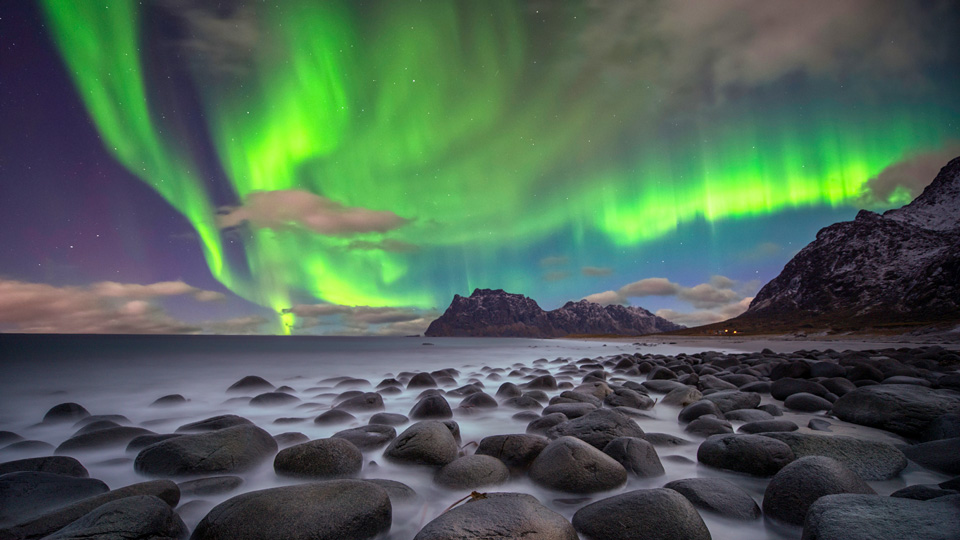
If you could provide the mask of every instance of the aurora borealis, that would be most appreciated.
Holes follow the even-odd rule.
[[[548,306],[656,276],[692,285],[722,274],[740,283],[770,279],[819,227],[853,216],[864,204],[875,210],[901,205],[917,194],[909,185],[872,197],[870,181],[898,163],[953,147],[960,138],[957,36],[928,29],[958,13],[949,2],[916,7],[892,2],[812,2],[807,8],[725,0],[696,11],[668,2],[609,3],[487,2],[348,2],[212,3],[43,0],[31,16],[73,85],[59,98],[83,103],[88,132],[122,169],[150,188],[191,226],[211,280],[194,286],[225,289],[277,316],[262,331],[289,332],[298,326],[295,304],[443,310],[454,293],[467,294],[475,287],[501,288],[530,295]],[[183,276],[196,261],[164,259],[167,280]],[[355,219],[352,226],[316,227],[317,216]],[[92,266],[85,271],[93,281],[112,279]],[[265,217],[272,200],[294,201]],[[5,271],[22,280],[32,278],[13,266]]]

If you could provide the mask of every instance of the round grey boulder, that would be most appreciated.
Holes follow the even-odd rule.
[[[356,420],[356,417],[344,410],[340,409],[331,409],[319,415],[314,419],[314,423],[318,425],[333,425],[349,423]]]
[[[370,418],[369,423],[371,425],[380,424],[378,425],[397,426],[402,425],[409,422],[409,418],[404,415],[395,413],[384,413],[376,413]]]
[[[441,467],[455,460],[459,453],[459,447],[449,427],[442,422],[433,420],[415,423],[409,427],[390,443],[384,452],[384,458],[395,463]]]
[[[108,491],[108,486],[100,480],[88,478],[80,478],[44,472],[34,472],[26,471],[8,473],[0,477],[0,526],[21,522],[31,517],[38,516],[54,508],[63,506]]]
[[[274,390],[275,386],[270,383],[261,377],[257,376],[246,376],[241,379],[232,385],[227,390],[227,392],[242,392],[265,391]]]
[[[352,443],[362,451],[374,450],[382,447],[386,445],[398,435],[396,431],[393,427],[382,425],[375,424],[344,430],[335,433],[332,437],[345,439]]]
[[[862,479],[839,462],[830,458],[821,456],[809,456],[800,458],[784,467],[772,478],[765,491],[763,501],[763,511],[767,516],[783,522],[795,525],[802,525],[809,507],[821,496],[841,493],[868,494],[876,493]]]
[[[480,442],[475,454],[491,456],[503,462],[512,473],[521,473],[527,470],[536,458],[549,443],[549,438],[534,434],[508,434],[484,437]]]
[[[722,478],[690,478],[668,482],[664,487],[678,492],[690,501],[698,510],[710,512],[732,519],[743,520],[754,520],[761,517],[761,510],[753,498],[744,490],[732,482]]]
[[[328,479],[352,477],[358,474],[362,468],[363,458],[361,451],[348,440],[340,438],[330,438],[328,439],[319,439],[295,445],[280,451],[276,456],[274,462],[274,467],[276,474],[308,478]]]
[[[116,426],[76,435],[64,441],[56,448],[55,453],[59,454],[81,452],[88,452],[117,446],[126,447],[134,438],[144,435],[155,435],[155,433],[144,428],[124,426]]]
[[[661,404],[684,407],[702,399],[702,393],[694,387],[690,386],[685,386],[669,391],[660,401]]]
[[[360,480],[332,480],[249,492],[230,499],[213,508],[199,523],[191,536],[191,540],[218,540],[282,538],[286,540],[359,540],[377,537],[391,529],[392,509],[387,492],[377,484]]]
[[[173,476],[215,473],[238,472],[250,469],[275,454],[279,447],[273,437],[261,428],[251,425],[238,425],[232,427],[210,432],[186,435],[161,441],[145,448],[137,455],[134,464],[135,471],[145,474],[160,476]]]
[[[949,390],[936,390],[921,386],[893,384],[894,385],[877,385],[860,387],[840,397],[833,405],[832,414],[844,421],[882,429],[910,438],[920,438],[936,418],[944,414],[960,411],[960,392]]]
[[[957,540],[960,529],[960,501],[957,496],[949,496],[927,501],[920,501],[904,498],[873,495],[840,494],[823,496],[810,506],[804,522],[802,540],[897,540],[912,539],[935,540]]]
[[[752,409],[760,405],[761,397],[759,393],[753,392],[745,392],[737,390],[725,390],[705,395],[703,399],[715,403],[722,413],[740,409]]]
[[[98,507],[52,535],[43,537],[47,540],[106,540],[121,539],[170,540],[187,538],[188,529],[181,519],[166,502],[155,496],[139,495],[112,501]]]
[[[531,421],[527,424],[526,432],[532,434],[544,434],[550,429],[569,420],[569,419],[564,413],[554,412],[555,413],[546,414]]]
[[[0,463],[0,475],[15,472],[40,472],[49,473],[78,478],[85,478],[89,477],[88,471],[79,461],[72,457],[64,456],[50,456],[44,457],[29,458]]]
[[[575,437],[601,450],[611,441],[618,437],[637,437],[642,438],[644,433],[636,422],[620,412],[608,409],[598,409],[578,418],[556,426],[547,431],[547,437],[554,438],[568,436]]]
[[[583,507],[574,514],[572,522],[575,528],[586,540],[711,540],[710,533],[695,507],[679,493],[671,489],[659,488],[633,491],[601,500]]]
[[[292,403],[300,402],[301,400],[295,396],[284,392],[270,392],[266,393],[260,394],[251,399],[249,404],[252,406],[265,407],[284,405]]]
[[[499,459],[486,455],[476,454],[459,458],[441,468],[434,476],[434,481],[439,485],[452,489],[474,489],[501,484],[510,479],[510,471]]]
[[[800,428],[796,423],[786,420],[771,419],[767,420],[751,422],[742,425],[737,431],[741,433],[754,434],[768,432],[789,432],[796,431]]]
[[[453,414],[450,405],[442,395],[428,395],[415,404],[409,413],[409,417],[414,420],[433,419],[443,419],[452,418]]]
[[[796,458],[789,445],[782,442],[765,436],[744,434],[725,434],[708,437],[698,448],[697,457],[700,462],[713,467],[759,476],[772,476]]]
[[[726,413],[724,416],[727,420],[733,421],[748,422],[746,423],[770,420],[774,419],[773,415],[766,411],[758,409],[737,409]]]
[[[643,410],[650,410],[655,404],[654,400],[648,396],[626,388],[621,387],[613,388],[613,392],[605,397],[603,401],[606,406],[613,407],[623,406]]]
[[[654,446],[649,442],[643,439],[632,437],[619,437],[614,439],[604,448],[603,452],[622,465],[628,473],[641,478],[655,477],[664,475],[665,471]]]
[[[194,432],[208,432],[241,425],[254,425],[251,421],[245,418],[235,415],[221,415],[190,423],[180,426],[176,431],[177,433]]]
[[[686,406],[680,412],[678,416],[678,421],[682,423],[688,423],[693,421],[702,416],[713,415],[718,418],[723,418],[724,416],[717,405],[711,401],[701,400]]]
[[[232,491],[239,487],[243,482],[243,478],[236,476],[216,476],[214,477],[202,478],[179,483],[178,486],[182,496],[199,496],[216,495]]]
[[[383,411],[385,407],[382,396],[375,392],[367,392],[347,399],[341,402],[334,407],[336,409],[355,412]]]
[[[581,417],[599,408],[591,403],[581,402],[567,402],[565,403],[556,403],[548,406],[540,413],[545,417],[557,414],[562,414],[568,419],[573,419]]]
[[[708,437],[713,435],[731,433],[733,432],[731,423],[725,420],[709,416],[702,416],[689,423],[684,429],[684,432],[703,437]]]
[[[61,422],[74,421],[90,416],[90,413],[82,406],[76,403],[69,402],[56,405],[48,410],[43,419],[43,423],[57,423]]]
[[[479,391],[468,395],[462,400],[458,406],[458,408],[463,410],[486,409],[498,408],[498,403],[495,398],[484,392]]]
[[[802,412],[816,412],[832,409],[832,403],[828,400],[822,397],[807,393],[802,392],[789,396],[784,402],[784,406],[789,409]]]
[[[907,465],[907,458],[902,452],[891,444],[879,441],[871,441],[840,435],[833,436],[803,433],[767,432],[762,435],[788,444],[796,457],[817,456],[824,456],[832,458],[842,463],[864,480],[886,480],[896,477]]]
[[[553,441],[542,450],[530,467],[529,476],[535,483],[554,490],[570,493],[593,493],[613,489],[624,484],[627,478],[626,471],[622,465],[596,448],[581,440],[570,436],[564,436]]]
[[[489,493],[484,496],[470,501],[445,512],[423,527],[413,540],[485,540],[523,538],[525,540],[577,540],[578,536],[572,525],[564,517],[540,504],[532,495],[517,493]]]

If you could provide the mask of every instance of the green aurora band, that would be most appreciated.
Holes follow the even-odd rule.
[[[786,209],[847,206],[861,197],[864,183],[887,166],[916,152],[937,148],[958,134],[943,126],[944,106],[933,103],[886,107],[882,116],[825,99],[798,109],[754,102],[717,108],[679,132],[667,132],[652,118],[654,107],[640,89],[616,100],[602,83],[591,84],[564,67],[533,67],[534,54],[520,4],[512,2],[387,2],[361,17],[350,2],[282,2],[283,9],[259,9],[257,21],[258,42],[240,70],[219,73],[198,59],[193,69],[213,144],[236,199],[214,202],[191,154],[159,120],[147,85],[143,9],[133,2],[43,1],[49,26],[80,95],[106,147],[130,171],[152,187],[188,219],[198,233],[211,274],[236,294],[278,312],[287,332],[295,321],[284,309],[305,298],[346,305],[436,307],[452,295],[482,284],[523,290],[524,278],[505,264],[556,231],[568,231],[571,249],[588,249],[586,237],[599,234],[615,247],[639,247],[697,219],[714,222],[772,215]],[[255,191],[303,189],[349,206],[391,211],[412,221],[394,231],[341,237],[320,235],[295,226],[276,230],[251,228],[244,237],[245,261],[230,261],[215,219],[217,206],[242,202]],[[387,240],[417,245],[415,252],[349,248],[356,239],[373,244]],[[899,192],[888,203],[904,203]]]

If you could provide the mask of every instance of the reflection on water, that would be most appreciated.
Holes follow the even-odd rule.
[[[333,405],[336,396],[347,389],[370,390],[382,380],[404,372],[455,368],[461,372],[455,384],[442,385],[446,391],[479,379],[492,396],[503,382],[525,383],[524,375],[513,370],[547,369],[563,381],[578,384],[583,375],[557,371],[564,365],[584,359],[638,353],[673,355],[700,351],[672,345],[640,346],[632,343],[561,340],[404,338],[361,339],[357,338],[190,337],[0,336],[0,429],[57,446],[79,429],[70,424],[39,425],[44,414],[52,405],[73,400],[95,415],[118,414],[157,433],[168,433],[188,422],[228,413],[244,416],[274,435],[295,430],[312,439],[328,437],[340,430],[367,424],[372,413],[354,413],[356,422],[332,426],[314,425],[313,418]],[[584,499],[544,490],[521,477],[489,491],[513,491],[529,493],[568,519],[584,504],[622,491],[659,487],[672,480],[702,476],[719,476],[735,481],[760,502],[767,480],[710,469],[695,463],[699,439],[684,433],[677,421],[678,408],[657,404],[648,418],[636,419],[644,431],[668,433],[692,440],[692,445],[657,448],[667,475],[648,479],[631,478],[622,489]],[[395,465],[382,460],[382,449],[366,453],[363,478],[389,478],[406,483],[421,496],[418,502],[394,508],[394,523],[389,538],[399,540],[412,538],[417,530],[467,493],[434,486],[431,471]],[[455,411],[461,398],[448,397],[460,427],[465,451],[471,453],[483,436],[525,432],[527,421],[512,418],[518,411],[502,407],[466,415]],[[257,469],[241,474],[245,481],[238,491],[218,496],[184,496],[178,511],[191,529],[215,505],[241,492],[297,483],[292,479],[276,476],[270,460]],[[114,489],[145,480],[133,471],[134,453],[126,453],[123,447],[75,455],[91,473]],[[259,375],[277,386],[288,385],[301,401],[276,407],[255,407],[225,389],[246,375]],[[765,521],[737,522],[703,514],[714,539],[799,538],[799,529],[782,528]],[[938,482],[944,478],[910,467],[897,480],[871,483],[879,494],[887,494],[908,484]],[[420,389],[385,395],[386,411],[409,414]],[[891,439],[888,434],[832,420],[839,430],[862,436]],[[149,404],[167,394],[181,394],[190,401],[174,407],[156,408]],[[50,450],[19,453],[0,448],[0,461],[49,454]],[[370,384],[340,385],[327,379],[344,376],[366,379]],[[303,422],[276,424],[277,418],[303,418]],[[785,415],[805,427],[808,416]],[[616,375],[611,380],[644,380]]]

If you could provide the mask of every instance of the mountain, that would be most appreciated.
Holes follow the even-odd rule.
[[[683,327],[656,316],[642,308],[616,305],[604,306],[586,301],[569,302],[562,307],[551,311],[544,311],[534,300],[522,295],[507,293],[502,290],[476,289],[468,298],[456,294],[444,314],[431,323],[424,335],[432,337],[451,336],[525,337],[542,338],[560,337],[576,334],[599,334],[638,335],[682,329]]]
[[[949,162],[920,196],[906,206],[880,214],[861,210],[854,221],[837,223],[819,231],[815,240],[804,248],[788,263],[780,274],[761,289],[744,314],[724,324],[735,327],[733,323],[770,325],[816,321],[847,325],[918,323],[960,320],[960,156]]]

